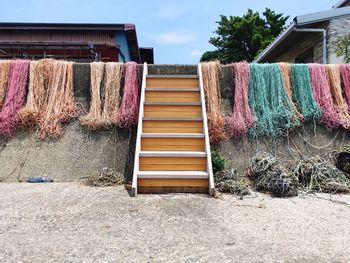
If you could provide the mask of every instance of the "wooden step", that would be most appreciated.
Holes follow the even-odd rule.
[[[141,134],[141,151],[205,151],[205,143],[204,134],[181,134],[167,133],[169,134],[163,133],[155,133],[151,134]]]
[[[141,151],[139,155],[140,161],[140,171],[206,171],[207,169],[206,152],[183,152],[185,151],[178,152],[174,151],[170,152],[152,151]]]
[[[182,104],[176,103],[171,103],[167,104],[163,103],[156,104],[158,103],[150,103],[152,102],[146,103],[145,101],[144,110],[144,116],[147,117],[201,117],[201,106],[200,104],[188,103],[189,104],[183,103]]]
[[[190,77],[192,78],[180,76],[161,77],[157,76],[153,77],[147,76],[146,87],[149,88],[198,88],[199,84],[198,77]]]
[[[209,177],[208,172],[204,171],[140,171],[138,174],[138,178],[141,179],[191,179],[208,179]]]
[[[203,122],[201,117],[197,118],[179,118],[149,117],[143,117],[143,133],[198,133],[203,134]]]
[[[138,187],[137,191],[141,194],[151,194],[172,193],[199,193],[208,194],[209,190],[209,179],[138,179],[137,181]]]
[[[145,97],[145,101],[148,102],[200,102],[200,95],[199,91],[189,91],[194,89],[184,89],[187,91],[180,91],[173,89],[162,89],[162,87],[159,91],[159,89],[155,90],[146,90]],[[171,91],[166,91],[169,90]]]

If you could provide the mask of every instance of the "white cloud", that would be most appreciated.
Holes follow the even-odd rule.
[[[198,38],[193,34],[189,33],[178,33],[172,32],[174,33],[155,34],[150,35],[151,37],[155,39],[156,43],[161,44],[173,45],[180,44],[186,44],[194,41]]]
[[[192,50],[191,52],[191,56],[196,57],[197,57],[201,56],[203,52],[202,52],[198,50]]]

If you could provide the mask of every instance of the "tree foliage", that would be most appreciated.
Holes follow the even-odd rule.
[[[344,62],[346,63],[350,63],[350,34],[342,36],[338,36],[334,42],[334,46],[335,50],[337,56],[344,56]]]
[[[245,60],[250,62],[257,56],[260,51],[268,46],[282,31],[289,16],[285,16],[282,14],[277,14],[270,9],[266,8],[262,17],[259,13],[249,9],[245,15],[241,16],[228,16],[221,15],[221,20],[217,22],[218,26],[217,30],[213,33],[217,34],[208,41],[217,48],[215,51],[209,51],[204,53],[201,58],[201,61],[209,61],[215,59],[219,59],[223,64],[228,63]]]

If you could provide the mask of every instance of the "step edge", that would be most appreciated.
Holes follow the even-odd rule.
[[[203,118],[201,117],[169,117],[143,117],[143,122],[144,120],[149,121],[149,120],[156,121],[203,121]]]
[[[165,92],[169,91],[190,92],[198,92],[201,90],[198,88],[169,88],[154,87],[150,88],[147,88],[144,90],[149,91],[158,91]]]
[[[142,133],[141,136],[143,138],[205,138],[205,134],[203,133]]]
[[[184,106],[201,106],[201,102],[156,102],[144,101],[144,105],[167,105]]]
[[[139,154],[140,157],[206,157],[207,155],[207,153],[205,152],[187,151],[140,151]]]
[[[138,174],[138,179],[209,179],[209,175],[182,175],[180,174],[176,175],[155,175],[149,174],[151,175],[146,175]]]
[[[170,78],[187,79],[197,79],[200,77],[197,75],[156,75],[152,74],[151,76],[151,74],[146,76],[148,78]]]

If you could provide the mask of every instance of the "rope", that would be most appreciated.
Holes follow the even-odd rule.
[[[234,88],[234,107],[230,117],[226,117],[225,122],[226,130],[229,137],[238,138],[245,136],[249,128],[254,124],[255,120],[251,110],[249,107],[248,98],[249,78],[250,72],[249,65],[247,62],[233,63],[231,67],[235,80],[233,90]]]

